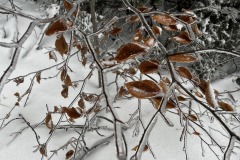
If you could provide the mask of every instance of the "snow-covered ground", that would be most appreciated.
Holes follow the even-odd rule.
[[[16,107],[5,123],[10,120],[17,117],[21,114],[26,120],[32,124],[38,123],[45,118],[47,111],[46,104],[50,111],[55,106],[68,106],[72,100],[78,93],[82,83],[80,82],[76,88],[70,88],[69,93],[69,97],[65,99],[61,96],[62,84],[59,75],[53,78],[45,80],[42,78],[47,78],[57,73],[57,67],[53,67],[52,69],[41,73],[42,80],[40,84],[35,81],[29,98],[25,107],[24,104],[26,97],[21,101],[19,107]],[[186,158],[183,150],[184,142],[179,140],[183,129],[179,122],[179,116],[171,113],[166,113],[170,120],[174,123],[174,127],[169,127],[160,117],[151,134],[149,140],[152,152],[155,154],[155,159],[149,150],[143,153],[142,159],[145,160],[183,160]],[[35,135],[29,127],[20,134],[17,133],[27,125],[20,120],[16,120],[0,131],[0,160],[26,160],[41,159],[41,155],[38,150],[33,152],[36,148],[37,144]],[[48,52],[54,49],[54,36],[44,38],[39,50],[35,46],[41,27],[36,27],[34,31],[23,46],[16,68],[10,78],[14,78],[20,76],[52,66],[63,61],[62,57],[58,54],[58,58],[57,62],[49,58]],[[21,95],[26,91],[30,84],[34,74],[31,74],[24,79],[24,83],[17,86],[15,82],[11,81],[5,85],[0,98],[0,118],[4,118],[18,100],[14,95],[17,91]],[[16,32],[19,32],[18,38],[23,34],[30,22],[30,20],[21,17],[5,16],[0,13],[0,42],[12,42]],[[188,134],[187,151],[189,156],[189,160],[218,160],[206,144],[202,143],[198,136]],[[110,143],[100,148],[93,154],[89,155],[88,160],[116,160],[115,142],[114,138],[110,138]],[[78,137],[75,131],[67,130],[69,131],[60,130],[55,133],[48,146],[48,156],[51,156],[51,150],[57,149],[65,143],[72,137]],[[113,106],[120,107],[116,109],[121,118],[125,122],[129,119],[131,114],[137,109],[138,105],[137,99],[116,101],[118,102]],[[89,64],[84,67],[78,61],[77,56],[73,56],[70,60],[69,65],[74,72],[69,73],[72,81],[76,81],[84,79],[90,71],[88,68]],[[236,73],[223,79],[213,82],[213,87],[220,92],[236,90],[240,87],[234,81],[239,74]],[[25,0],[15,0],[14,3],[26,13],[39,17],[44,16],[44,11],[39,10],[39,7],[33,1]],[[128,159],[135,153],[131,149],[137,145],[142,133],[142,127],[138,136],[134,136],[135,130],[134,124],[130,129],[124,131],[129,151]],[[143,123],[146,127],[150,119],[156,110],[152,106],[148,100],[142,100],[142,111]],[[0,77],[9,64],[11,56],[12,49],[0,47],[1,56],[0,59]],[[97,73],[96,70],[85,88],[85,92],[90,92],[99,93],[101,92],[96,83]],[[91,147],[101,137],[95,132],[87,133],[85,138],[87,146]],[[49,130],[45,127],[38,127],[36,130],[40,138],[40,142],[44,143],[49,135]],[[212,130],[210,132],[219,143],[226,146],[229,140],[216,131]],[[101,134],[107,137],[113,133],[112,125],[102,120],[102,125],[109,126],[111,131],[104,130],[100,130]],[[60,150],[57,155],[54,155],[52,159],[61,160],[65,159],[65,155],[69,149]],[[236,147],[232,156],[232,160],[240,160],[240,150]],[[222,130],[220,126],[216,128],[216,123],[211,122],[207,119],[202,123],[206,126],[213,126],[217,129]],[[211,144],[211,140],[199,129],[200,135]],[[240,101],[234,104],[238,113],[240,113]],[[239,92],[231,94],[237,101],[240,97]],[[0,5],[6,4],[8,6],[7,0],[0,0]],[[5,28],[6,36],[1,36],[1,29]],[[217,154],[220,150],[215,146],[211,147]],[[55,124],[59,116],[57,115],[52,117]],[[234,131],[240,134],[240,126]],[[198,106],[193,103],[193,108]],[[79,120],[79,124],[84,121]],[[236,146],[240,146],[237,142]],[[108,78],[111,79],[111,74]],[[49,159],[45,157],[42,159]]]

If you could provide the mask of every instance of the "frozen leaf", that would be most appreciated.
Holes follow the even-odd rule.
[[[193,23],[194,21],[193,17],[186,15],[181,15],[183,16],[179,16],[179,20],[180,19],[185,22],[189,24]]]
[[[161,97],[157,97],[152,99],[154,103],[154,107],[157,109],[159,109],[161,102],[163,98]],[[166,106],[167,109],[171,109],[176,108],[175,104],[174,104],[169,100],[168,99]]]
[[[41,146],[39,150],[39,151],[42,155],[47,157],[46,148],[43,146]]]
[[[52,129],[53,129],[53,126],[52,117],[50,113],[48,113],[45,119],[45,124],[47,128]]]
[[[65,39],[63,35],[61,35],[56,39],[55,44],[56,49],[61,55],[62,57],[65,53],[66,55],[68,51],[68,44],[67,44]]]
[[[16,84],[17,86],[22,83],[24,82],[24,77],[21,77],[17,78],[13,80]]]
[[[200,133],[195,131],[191,134],[198,135],[200,135]]]
[[[191,40],[188,33],[186,32],[180,32],[180,34],[176,36],[172,37],[172,39],[181,44],[190,44],[191,42]]]
[[[62,31],[66,31],[67,30],[67,26],[60,20],[53,22],[48,28],[45,32],[46,35],[49,36],[53,35],[55,33]]]
[[[205,80],[200,80],[199,88],[204,95],[205,93],[208,85],[207,82]]]
[[[167,85],[163,80],[161,80],[159,86],[160,84],[161,90],[165,93],[167,93],[169,87]]]
[[[128,68],[124,69],[124,72],[129,74],[134,75],[136,74],[136,70],[133,68],[126,69]]]
[[[194,115],[188,115],[188,119],[192,121],[197,121],[199,119]]]
[[[146,74],[148,74],[158,71],[159,67],[160,66],[156,63],[151,61],[146,60],[146,61],[141,62],[139,66],[138,65],[138,69],[139,69],[141,73]]]
[[[177,97],[178,101],[186,101],[186,98],[182,96],[179,96]]]
[[[124,85],[126,86],[129,93],[133,96],[137,98],[150,98],[158,95],[161,91],[160,87],[155,83],[153,81],[147,80],[142,80],[140,81],[129,82]]]
[[[67,159],[71,158],[74,154],[74,151],[73,150],[69,150],[66,154],[66,159]]]
[[[233,107],[231,105],[224,102],[218,101],[218,105],[221,106],[219,107],[225,111],[234,111]]]
[[[55,53],[51,51],[49,53],[49,59],[53,59],[56,63],[57,61],[57,57]]]
[[[114,36],[120,33],[121,31],[122,33],[122,28],[118,27],[114,28],[109,32],[110,35],[114,35]]]
[[[214,108],[218,106],[217,102],[215,98],[214,91],[211,85],[210,81],[207,81],[206,91],[205,92],[206,100],[210,106]]]
[[[141,29],[137,29],[135,33],[132,38],[132,42],[141,42],[143,39],[143,34]]]
[[[70,3],[66,0],[64,0],[64,8],[68,11],[70,11],[72,7],[72,4]]]
[[[133,23],[139,21],[140,18],[136,15],[132,16],[128,19],[128,22]]]
[[[167,25],[162,27],[164,28],[164,29],[168,31],[173,31],[174,32],[178,31],[178,29],[176,25]]]
[[[150,11],[152,9],[145,6],[143,6],[138,8],[137,8],[140,12],[145,13]]]
[[[64,84],[67,86],[72,86],[72,82],[70,77],[67,73],[65,80],[64,79]]]
[[[36,80],[40,85],[41,76],[41,72],[37,72],[36,75]]]
[[[192,54],[174,54],[176,55],[171,55],[168,57],[169,61],[175,62],[188,63],[192,63],[197,61],[198,59],[197,57]]]
[[[199,29],[197,25],[198,24],[193,24],[192,27],[193,32],[200,36],[203,34]]]
[[[17,91],[14,95],[15,96],[18,98],[20,97],[20,95]]]
[[[160,27],[156,26],[152,26],[152,30],[154,34],[159,35],[163,34],[162,33],[162,29]]]
[[[120,47],[117,52],[118,52],[117,57],[116,55],[115,59],[117,62],[121,62],[126,61],[126,60],[134,57],[145,53],[147,52],[145,48],[145,47],[142,46],[138,44],[133,43],[130,43],[126,44]]]
[[[193,77],[191,73],[188,68],[184,67],[179,67],[178,70],[179,75],[190,80],[193,78]]]
[[[76,108],[72,107],[67,109],[67,114],[70,118],[75,119],[79,118],[80,116],[81,118],[82,113],[80,109],[81,108]]]
[[[203,96],[200,92],[196,91],[197,92],[194,92],[197,97],[202,98],[203,98]]]
[[[83,111],[84,107],[84,102],[82,98],[78,101],[78,105]]]
[[[145,45],[149,47],[153,47],[155,45],[155,41],[153,37],[150,36],[148,37],[147,38],[143,40]]]
[[[128,93],[128,91],[123,87],[125,86],[121,86],[118,92],[118,96],[120,96],[120,97],[124,95],[127,95]]]
[[[63,90],[61,91],[61,95],[65,98],[69,97],[68,96],[68,86],[63,85]]]
[[[170,84],[171,82],[169,78],[167,77],[162,77],[162,79],[165,83]]]
[[[61,77],[61,81],[64,82],[64,80],[65,80],[67,75],[67,71],[66,68],[63,68],[60,76]]]
[[[175,25],[176,23],[176,22],[175,18],[167,14],[158,14],[156,15],[152,15],[152,19],[156,21],[158,23],[165,25]]]
[[[147,145],[145,145],[143,151],[144,152],[148,150],[149,149]],[[132,148],[133,151],[137,151],[138,147],[138,145]]]

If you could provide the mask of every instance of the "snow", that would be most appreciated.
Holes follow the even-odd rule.
[[[32,124],[36,124],[45,118],[47,111],[46,104],[51,111],[54,106],[68,106],[81,89],[82,82],[75,88],[69,88],[69,97],[65,99],[61,97],[62,83],[58,75],[54,78],[44,80],[42,79],[39,85],[36,80],[26,107],[23,107],[26,97],[20,102],[20,106],[15,108],[8,120],[21,114]],[[179,141],[182,131],[182,127],[179,122],[180,117],[167,111],[166,115],[173,123],[175,127],[169,127],[160,116],[157,119],[156,123],[149,134],[149,143],[157,159],[174,160],[181,160],[186,158],[183,149],[183,142]],[[35,159],[41,159],[40,151],[32,152],[36,149],[37,143],[34,133],[28,128],[16,137],[14,137],[18,134],[10,135],[14,132],[18,132],[26,126],[22,121],[16,120],[2,130],[0,130],[0,159],[22,160]],[[57,62],[53,60],[49,60],[48,52],[54,49],[55,36],[48,37],[44,37],[43,41],[40,49],[36,49],[34,46],[41,31],[41,27],[36,27],[34,32],[30,36],[23,46],[16,69],[9,79],[43,69],[62,62],[64,59],[56,52]],[[18,86],[12,81],[6,84],[0,97],[0,118],[4,117],[16,103],[17,99],[13,94],[19,92],[21,96],[27,89],[34,74],[24,78],[24,83]],[[6,33],[6,37],[1,36],[2,33],[0,29],[0,42],[12,42],[14,38],[14,34],[18,29],[20,38],[30,22],[28,19],[18,17],[18,21],[13,17],[0,16],[0,28],[4,28]],[[216,160],[217,158],[211,151],[206,144],[202,144],[205,152],[202,154],[201,142],[198,136],[194,135],[188,135],[187,147],[190,160]],[[115,103],[116,111],[123,122],[127,122],[131,116],[130,114],[134,113],[138,107],[138,99],[124,99]],[[87,160],[117,160],[115,150],[115,144],[114,137],[112,137],[109,144],[103,146],[87,157]],[[66,131],[60,130],[55,133],[48,146],[48,156],[51,156],[51,150],[57,149],[65,143],[72,137],[78,137],[77,133],[70,130]],[[84,67],[79,63],[76,54],[69,61],[69,66],[75,72],[69,72],[72,81],[78,81],[84,79],[90,71],[89,69],[89,63]],[[135,136],[136,130],[136,122],[134,119],[129,129],[123,131],[128,145],[128,160],[135,152],[130,150],[137,145],[143,132],[143,128],[139,126],[140,132],[139,136]],[[240,87],[231,81],[237,77],[237,73],[230,76],[212,83],[212,87],[220,92],[227,90],[235,90]],[[141,115],[143,124],[145,128],[156,111],[148,100],[141,100]],[[25,12],[37,17],[42,15],[32,1],[19,0],[15,2],[19,7],[23,7]],[[0,74],[1,76],[10,62],[11,49],[0,47],[1,52],[0,63]],[[97,75],[97,71],[95,71],[85,88],[85,92],[92,92],[98,95],[101,91],[96,84]],[[95,131],[86,134],[87,146],[91,148],[101,137]],[[45,127],[40,127],[35,129],[40,137],[40,142],[44,143],[49,135],[49,130]],[[101,134],[107,137],[113,133],[113,125],[105,120],[100,120],[102,126],[108,126],[109,130],[100,130]],[[218,131],[211,130],[210,132],[218,142],[225,145],[228,143],[227,138],[223,138]],[[51,75],[55,75],[60,67],[53,67],[52,69],[41,73],[42,78],[47,78]],[[53,156],[52,160],[65,160],[65,154],[70,147],[64,150],[60,150],[57,155]],[[209,119],[205,118],[204,123],[205,128],[213,127],[222,131],[223,129],[215,123],[211,123]],[[46,11],[49,17],[51,17],[58,13],[59,9],[57,5],[53,5],[52,8]],[[142,159],[155,160],[150,151],[143,152]],[[201,133],[201,137],[208,142],[211,143],[210,139],[201,129],[196,127],[197,131]],[[232,160],[238,160],[240,155],[239,149],[234,149],[236,154],[232,154]],[[114,87],[109,86],[109,94],[112,100],[115,93]],[[59,115],[52,115],[54,125],[59,118]],[[115,80],[115,75],[107,74],[109,80]],[[237,100],[240,92],[236,92],[231,95]],[[239,100],[236,104],[236,112],[240,113]],[[110,65],[114,62],[104,60],[103,64]],[[111,113],[102,112],[111,120]],[[215,146],[211,147],[218,153],[221,151]],[[80,124],[84,124],[84,118],[76,122]],[[233,131],[240,133],[240,126]],[[193,107],[198,107],[196,103],[193,103]],[[6,0],[0,0],[1,5]],[[76,101],[72,106],[78,106]],[[104,106],[104,101],[100,104]]]

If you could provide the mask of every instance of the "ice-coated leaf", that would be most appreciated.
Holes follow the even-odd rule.
[[[178,31],[178,29],[176,25],[167,25],[162,27],[164,28],[164,29],[168,31],[173,31],[174,32]]]
[[[61,55],[62,57],[65,53],[66,55],[68,51],[68,44],[67,44],[65,39],[63,35],[61,35],[56,39],[55,44],[56,49]]]
[[[154,34],[159,35],[163,34],[162,33],[162,28],[161,28],[158,26],[152,26],[152,30]]]
[[[67,109],[67,114],[70,118],[75,119],[80,118],[82,114],[81,110],[79,109],[81,108],[76,108],[72,107]]]
[[[67,86],[73,86],[70,76],[67,74],[65,80],[64,79],[64,84]]]
[[[36,80],[40,85],[41,76],[41,72],[37,72],[36,75]]]
[[[82,98],[78,101],[78,105],[83,111],[84,107],[84,102]]]
[[[185,67],[180,67],[176,70],[178,70],[179,75],[190,80],[193,78],[193,77],[189,69]]]
[[[68,96],[68,86],[63,85],[63,90],[61,91],[61,95],[65,98],[69,97]]]
[[[158,63],[154,63],[156,62],[146,60],[146,61],[141,62],[139,66],[138,65],[138,69],[139,69],[141,73],[146,74],[152,73],[158,71],[159,67]]]
[[[134,15],[130,17],[127,21],[131,23],[133,23],[139,21],[141,19],[136,15]]]
[[[190,44],[191,42],[191,40],[188,33],[184,31],[182,32],[180,32],[180,34],[176,36],[172,37],[173,40],[181,44]]]
[[[147,145],[145,145],[143,151],[144,152],[148,150],[149,149]],[[137,151],[138,147],[138,145],[132,148],[133,151]]]
[[[74,154],[74,151],[73,150],[69,150],[66,154],[66,159],[67,159],[71,158]]]
[[[140,12],[145,13],[150,11],[152,9],[146,6],[142,6],[142,7],[137,8]]]
[[[55,33],[62,31],[66,31],[67,30],[67,26],[60,20],[53,22],[47,29],[45,32],[46,35],[49,36],[53,35]]]
[[[224,102],[218,101],[218,105],[221,106],[219,107],[225,111],[234,111],[233,107],[229,104]]]
[[[143,34],[141,29],[137,29],[135,32],[135,33],[132,38],[132,42],[141,42],[143,39]]]
[[[216,108],[218,105],[216,100],[215,97],[214,91],[211,85],[210,81],[207,81],[207,84],[205,94],[206,100],[209,105],[214,108]]]
[[[161,89],[164,93],[168,93],[167,92],[169,88],[166,83],[166,81],[165,83],[162,79],[159,84],[161,88]]]
[[[56,63],[57,61],[57,57],[55,53],[51,51],[49,53],[49,59],[53,59]]]
[[[111,35],[116,35],[120,33],[121,31],[122,33],[122,28],[118,27],[114,28],[108,33]]]
[[[126,61],[126,60],[134,57],[145,53],[147,52],[145,47],[141,45],[133,43],[130,43],[126,44],[120,47],[117,52],[118,52],[116,58],[115,56],[115,60],[118,62],[121,62]]]
[[[157,15],[152,15],[152,19],[156,21],[158,23],[165,25],[175,25],[176,23],[176,22],[175,18],[167,14],[155,14]]]
[[[198,61],[198,59],[195,55],[191,54],[174,54],[176,55],[171,55],[168,57],[169,61],[175,62],[188,63],[192,63]]]
[[[178,101],[186,101],[187,99],[186,98],[182,96],[179,96],[177,97]]]
[[[44,156],[47,156],[46,149],[44,146],[42,146],[39,148],[39,152]]]
[[[152,37],[151,36],[147,37],[147,38],[143,40],[145,45],[149,47],[153,47],[155,44],[155,39]]]
[[[185,15],[181,15],[180,17],[179,15],[179,19],[180,19],[185,22],[189,24],[193,23],[194,21],[194,20],[192,16]]]
[[[62,82],[64,82],[64,80],[65,80],[67,75],[67,71],[65,67],[64,67],[61,72],[61,73],[60,77]]]
[[[191,134],[198,135],[200,135],[200,133],[195,131]]]
[[[203,96],[200,92],[196,91],[197,92],[194,92],[197,97],[202,98],[203,98]]]
[[[72,4],[70,3],[66,0],[64,0],[64,8],[68,11],[70,11],[72,7]]]
[[[156,97],[152,99],[154,103],[154,107],[157,109],[159,109],[160,105],[161,102],[163,98],[161,97]],[[166,109],[171,109],[176,108],[175,104],[174,104],[169,100],[168,100],[166,105]]]
[[[188,115],[188,119],[192,121],[197,121],[198,119],[196,116],[191,114],[192,115]]]
[[[52,129],[53,127],[52,117],[50,113],[48,113],[45,119],[45,124],[47,128]]]
[[[142,81],[137,81],[125,83],[125,87],[126,86],[129,93],[133,96],[137,98],[141,98],[139,99],[146,98],[151,98],[159,94],[161,91],[160,87],[154,82],[150,80],[140,80]]]

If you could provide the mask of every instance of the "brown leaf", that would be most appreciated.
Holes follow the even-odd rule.
[[[36,80],[40,85],[41,76],[41,72],[37,72],[36,75]]]
[[[70,11],[72,7],[72,4],[70,3],[66,0],[64,0],[64,8],[68,11]]]
[[[118,96],[120,97],[124,95],[127,95],[128,93],[128,92],[125,88],[124,86],[121,86],[118,92]]]
[[[69,150],[66,154],[66,159],[68,159],[72,157],[74,153],[74,151],[73,150]]]
[[[110,35],[114,35],[114,36],[120,33],[121,31],[122,33],[122,28],[118,27],[114,28],[109,32]]]
[[[61,95],[65,98],[69,97],[68,96],[68,86],[63,85],[63,90],[61,91]]]
[[[193,78],[193,77],[189,69],[185,67],[179,67],[178,70],[179,75],[190,80]]]
[[[148,74],[158,71],[159,67],[159,65],[158,64],[151,61],[146,60],[146,61],[141,62],[139,66],[138,65],[138,69],[139,69],[141,73],[146,74]]]
[[[82,98],[78,101],[78,105],[83,111],[84,107],[84,102]]]
[[[137,8],[140,12],[145,13],[150,11],[152,9],[145,6],[143,6],[138,8]]]
[[[65,67],[62,69],[62,71],[60,77],[61,77],[61,81],[64,82],[64,80],[65,80],[67,75],[67,71]]]
[[[67,86],[72,86],[73,85],[71,79],[69,75],[67,73],[65,80],[64,79],[64,84]]]
[[[179,96],[177,97],[178,101],[186,101],[186,98],[182,96]]]
[[[157,95],[161,92],[160,87],[154,82],[150,80],[140,80],[142,81],[137,81],[125,83],[125,87],[126,86],[129,93],[133,96],[137,98],[149,98],[153,97]]]
[[[141,29],[137,29],[135,33],[132,38],[132,42],[141,42],[143,39],[143,34]]]
[[[193,32],[200,36],[203,34],[199,29],[197,25],[198,24],[193,24],[192,27]]]
[[[217,102],[215,98],[214,92],[212,87],[210,81],[207,81],[206,92],[205,91],[206,100],[210,106],[214,108],[218,106]]]
[[[47,157],[46,148],[43,146],[41,146],[39,150],[39,151],[42,155]]]
[[[205,80],[200,80],[199,88],[203,94],[205,94],[207,87],[208,84],[207,83]]]
[[[133,68],[126,68],[125,67],[124,72],[129,74],[134,75],[136,74],[136,70]]]
[[[190,44],[191,42],[191,40],[188,33],[186,32],[180,32],[180,34],[176,36],[172,37],[172,39],[181,44]]]
[[[24,82],[24,77],[18,77],[20,78],[15,78],[13,81],[15,82],[17,86],[22,83]]]
[[[162,33],[162,29],[160,27],[156,26],[152,26],[152,30],[154,34],[159,35],[163,34]]]
[[[57,57],[55,53],[51,51],[49,53],[49,59],[53,59],[56,63],[57,61]]]
[[[162,77],[162,79],[165,83],[170,84],[171,82],[169,78],[167,77]]]
[[[46,35],[49,36],[53,35],[55,33],[62,31],[66,31],[67,30],[67,26],[60,20],[53,22],[48,28],[45,32]]]
[[[154,107],[157,109],[159,109],[161,102],[163,98],[161,97],[157,97],[152,99],[154,103]],[[171,109],[176,108],[175,104],[174,104],[169,100],[168,99],[166,106],[167,109]]]
[[[144,152],[148,150],[149,149],[147,145],[145,145],[143,151]],[[137,151],[138,147],[138,145],[132,148],[133,151]]]
[[[59,35],[61,36],[57,38],[55,42],[55,45],[56,49],[61,55],[62,57],[65,53],[66,55],[68,51],[68,44],[67,44],[63,35]]]
[[[198,59],[197,57],[192,54],[174,54],[176,55],[171,55],[168,57],[169,61],[175,62],[188,63],[192,63],[197,61]]]
[[[17,91],[14,95],[15,96],[18,98],[20,97],[20,95]]]
[[[45,124],[47,128],[52,129],[53,129],[53,126],[52,117],[50,113],[48,113],[45,119]]]
[[[162,80],[161,79],[159,86],[160,85],[161,89],[164,93],[168,93],[167,92],[169,88],[166,83]]]
[[[193,17],[186,15],[181,15],[183,16],[179,16],[179,20],[180,19],[185,22],[189,24],[193,23],[194,21]]]
[[[195,131],[191,134],[198,135],[200,135],[200,133]]]
[[[203,98],[203,96],[200,92],[196,91],[197,92],[194,92],[197,97],[202,98]]]
[[[176,21],[175,18],[167,14],[156,14],[158,15],[153,15],[152,18],[154,20],[158,23],[165,25],[176,25]]]
[[[164,29],[168,31],[173,31],[174,32],[178,31],[178,29],[176,25],[167,25],[162,27],[164,28]]]
[[[126,44],[120,47],[117,52],[118,52],[117,57],[116,55],[115,59],[117,62],[121,62],[126,61],[126,60],[137,56],[143,54],[147,52],[145,48],[142,46],[138,44],[133,43],[129,43],[127,44]]]
[[[192,121],[197,121],[199,119],[194,115],[188,115],[188,119]]]
[[[147,38],[143,40],[145,45],[149,47],[153,47],[155,45],[155,41],[153,37],[150,36],[148,37]]]
[[[70,107],[72,108],[68,108],[67,110],[67,114],[70,118],[75,119],[79,118],[80,116],[81,118],[82,113],[80,109],[78,108]]]
[[[133,23],[139,21],[141,19],[136,15],[132,16],[128,19],[128,22]]]
[[[231,105],[224,102],[218,101],[218,105],[221,106],[219,107],[225,111],[234,111],[233,107]]]

